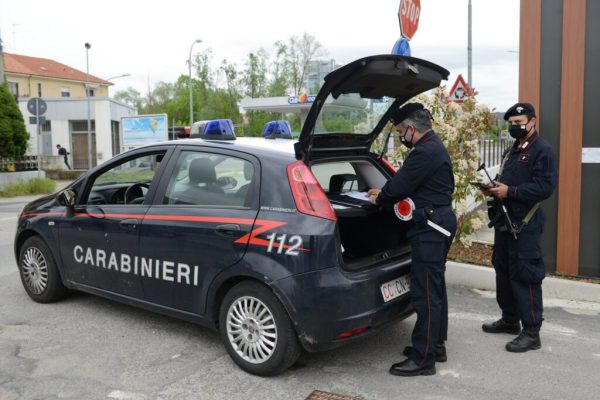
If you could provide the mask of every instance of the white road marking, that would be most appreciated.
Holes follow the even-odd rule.
[[[121,391],[119,390],[114,390],[109,393],[107,397],[112,399],[123,400],[141,400],[146,398],[146,396],[142,394],[138,393]]]

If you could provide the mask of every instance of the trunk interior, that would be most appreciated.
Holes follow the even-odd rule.
[[[313,173],[321,185],[329,199],[338,217],[338,237],[343,269],[350,271],[355,271],[378,266],[410,257],[410,246],[406,238],[406,232],[410,226],[411,222],[403,222],[397,218],[391,207],[381,210],[377,207],[372,205],[366,200],[361,200],[351,196],[361,192],[367,192],[369,188],[381,188],[389,178],[381,167],[370,156],[358,159],[322,161],[311,166]]]

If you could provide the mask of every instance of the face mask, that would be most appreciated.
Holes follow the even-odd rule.
[[[520,139],[526,136],[527,132],[526,125],[509,125],[508,129],[510,136],[514,138],[515,139]]]
[[[406,138],[408,131],[408,127],[404,135],[400,136],[400,139],[401,143],[409,149],[413,148],[412,139],[414,136],[414,131],[410,141]]]

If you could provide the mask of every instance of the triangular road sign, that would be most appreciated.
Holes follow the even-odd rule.
[[[449,100],[459,103],[463,103],[468,95],[472,94],[472,89],[468,85],[464,79],[461,74],[459,74],[449,93]]]

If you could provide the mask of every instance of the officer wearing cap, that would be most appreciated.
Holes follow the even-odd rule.
[[[411,149],[402,166],[393,177],[382,189],[372,189],[368,192],[371,203],[383,206],[389,206],[408,197],[414,201],[413,224],[407,233],[412,249],[411,282],[411,300],[418,317],[412,335],[412,346],[405,348],[403,353],[407,358],[402,362],[392,365],[389,373],[402,376],[431,375],[435,374],[435,362],[446,362],[446,350],[444,342],[447,338],[448,316],[448,308],[444,273],[447,253],[456,229],[456,218],[451,207],[454,180],[452,164],[447,150],[432,129],[431,114],[419,103],[409,103],[392,112],[391,121],[400,135],[401,143]]]
[[[557,174],[555,156],[550,145],[539,136],[536,130],[536,117],[534,107],[528,103],[518,103],[507,110],[503,118],[509,122],[509,133],[516,140],[513,146],[505,151],[499,173],[495,181],[495,187],[484,189],[484,193],[500,199],[506,207],[514,228],[517,235],[516,239],[505,225],[506,221],[495,225],[495,237],[492,261],[496,274],[497,301],[503,316],[497,321],[483,324],[482,329],[488,333],[507,333],[519,336],[505,345],[508,352],[524,352],[541,348],[541,343],[539,334],[543,319],[542,289],[541,284],[545,274],[545,268],[540,247],[540,240],[545,220],[542,210],[538,209],[540,202],[548,198],[554,192],[557,182]]]

